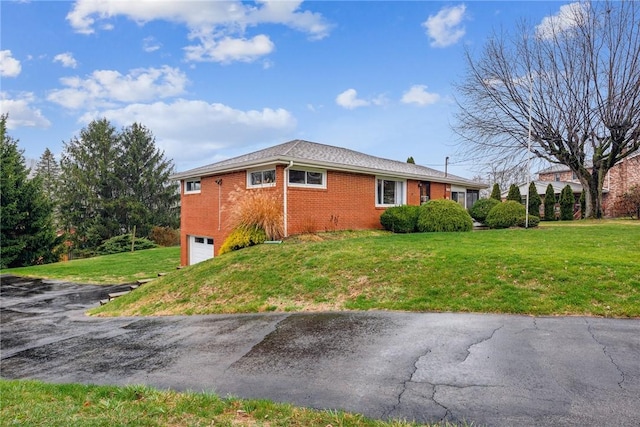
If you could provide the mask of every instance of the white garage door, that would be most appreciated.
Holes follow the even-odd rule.
[[[198,236],[189,236],[189,266],[208,259],[213,258],[214,254],[214,240],[210,238]]]

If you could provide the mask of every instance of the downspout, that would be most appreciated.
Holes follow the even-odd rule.
[[[294,163],[292,159],[284,170],[283,173],[284,176],[283,181],[283,207],[284,237],[288,237],[288,228],[287,211],[288,203],[287,205],[288,185],[288,173],[289,169],[293,166]]]

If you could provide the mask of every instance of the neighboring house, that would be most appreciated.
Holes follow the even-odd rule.
[[[300,140],[295,140],[237,157],[176,174],[173,178],[181,181],[181,265],[189,265],[213,257],[232,229],[227,220],[229,194],[238,189],[261,189],[278,194],[283,204],[285,236],[319,231],[381,228],[380,215],[387,207],[406,204],[417,205],[430,199],[452,199],[469,208],[479,197],[479,190],[488,187],[483,184],[423,166],[380,158],[347,149]]]
[[[615,203],[617,199],[636,185],[640,185],[640,151],[637,151],[619,162],[611,168],[605,177],[603,189],[603,215],[606,217],[614,217],[618,214],[615,211]],[[561,165],[555,165],[538,172],[538,179],[534,181],[538,192],[544,203],[544,198],[547,187],[550,183],[553,187],[556,195],[558,201],[561,190],[567,185],[571,185],[577,203],[582,192],[583,187],[577,178],[576,174],[570,170],[567,166]],[[524,199],[528,187],[527,184],[521,184],[519,188]],[[504,192],[505,198],[508,192]]]

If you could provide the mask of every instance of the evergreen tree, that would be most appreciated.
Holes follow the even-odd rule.
[[[411,164],[415,164],[414,158],[412,156],[408,157],[408,158],[406,162]]]
[[[518,202],[518,203],[522,203],[522,197],[518,186],[514,184],[512,184],[509,189],[509,191],[506,200],[510,200]]]
[[[542,201],[538,193],[537,188],[534,182],[531,182],[529,186],[529,194],[528,209],[529,215],[540,216],[539,209]]]
[[[120,140],[123,153],[117,173],[123,184],[123,192],[121,196],[121,206],[123,207],[119,221],[130,232],[135,225],[139,236],[148,236],[153,226],[166,226],[175,228],[179,226],[179,215],[178,206],[179,198],[178,187],[171,184],[170,177],[174,172],[173,163],[164,157],[164,153],[156,148],[154,136],[150,130],[137,122],[122,131]]]
[[[502,201],[501,196],[501,192],[498,182],[494,183],[490,197],[491,198],[500,201]]]
[[[560,200],[560,220],[573,220],[573,212],[575,201],[575,197],[573,193],[572,188],[567,184],[563,189],[561,193]]]
[[[65,143],[61,163],[61,211],[65,227],[70,231],[76,249],[94,249],[106,239],[124,233],[117,221],[118,199],[123,184],[115,173],[120,152],[118,137],[116,130],[105,118],[91,123],[80,131],[80,138],[75,137]]]
[[[585,218],[586,206],[586,194],[584,189],[583,189],[580,196],[579,200],[581,212],[581,219],[583,219]]]
[[[548,184],[545,194],[544,203],[544,220],[549,221],[555,220],[555,205],[556,201],[555,196],[555,192],[552,184]]]
[[[52,206],[44,194],[41,178],[28,179],[29,170],[25,167],[25,160],[14,139],[6,133],[6,122],[8,115],[0,115],[0,174],[1,178],[0,191],[1,196],[0,211],[1,232],[0,241],[0,268],[7,268],[54,262],[59,259],[59,255],[54,251],[59,242],[52,221]]]
[[[154,226],[179,227],[178,188],[168,179],[173,172],[173,164],[155,146],[155,140],[150,130],[137,123],[118,131],[105,119],[91,122],[78,136],[65,144],[61,165],[63,182],[61,208],[64,218],[65,227],[73,232],[75,248],[91,252],[107,239],[132,231],[135,226],[137,236],[146,237]]]
[[[42,180],[43,190],[45,195],[52,204],[54,211],[54,223],[59,223],[59,211],[60,167],[53,154],[47,147],[40,158],[35,169],[35,176]]]

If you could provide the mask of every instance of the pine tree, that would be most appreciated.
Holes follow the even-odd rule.
[[[561,193],[560,200],[560,220],[573,220],[573,212],[575,201],[575,197],[573,193],[572,188],[567,184],[563,189]]]
[[[61,206],[65,227],[73,232],[75,247],[90,253],[107,239],[132,231],[135,227],[137,236],[147,237],[154,226],[179,227],[178,188],[168,179],[173,172],[173,164],[155,146],[155,140],[150,130],[136,123],[118,132],[105,118],[91,123],[80,132],[80,136],[65,143],[61,165],[63,182]]]
[[[494,183],[490,197],[491,198],[500,201],[502,201],[501,196],[501,192],[498,182]]]
[[[59,223],[59,207],[60,171],[60,167],[52,152],[47,147],[40,158],[35,169],[35,176],[42,180],[43,190],[45,195],[52,204],[54,211],[54,223]]]
[[[415,164],[414,158],[412,156],[408,157],[408,158],[406,162],[411,164]]]
[[[528,209],[529,215],[540,216],[539,209],[542,201],[538,193],[537,188],[534,182],[531,182],[529,186],[529,194]]]
[[[119,226],[117,218],[118,197],[123,186],[116,173],[116,167],[120,151],[118,136],[115,129],[105,118],[91,123],[80,131],[80,138],[75,137],[65,143],[61,163],[61,211],[65,226],[74,240],[74,248],[93,250],[106,239],[125,233]]]
[[[583,189],[580,196],[579,200],[581,212],[581,219],[583,219],[585,218],[586,206],[586,194],[584,189]]]
[[[548,184],[545,194],[544,203],[544,220],[551,221],[555,220],[555,205],[556,201],[554,188],[553,188],[552,184]]]
[[[0,213],[1,230],[0,261],[0,268],[7,268],[54,262],[60,258],[55,249],[59,242],[52,221],[52,206],[44,194],[41,178],[28,179],[29,171],[25,165],[25,160],[14,139],[6,133],[6,122],[8,115],[0,115],[0,174],[1,178],[0,191],[1,196]]]
[[[123,129],[120,139],[123,153],[117,173],[123,184],[122,205],[125,208],[121,211],[120,224],[130,231],[135,225],[138,235],[147,236],[150,232],[153,226],[178,227],[179,221],[178,203],[179,199],[178,187],[170,184],[170,177],[174,172],[173,163],[164,157],[164,153],[156,148],[154,136],[150,130],[137,123]]]
[[[522,197],[518,186],[514,184],[512,184],[509,189],[509,191],[506,200],[518,201],[516,202],[521,203],[522,203]]]

